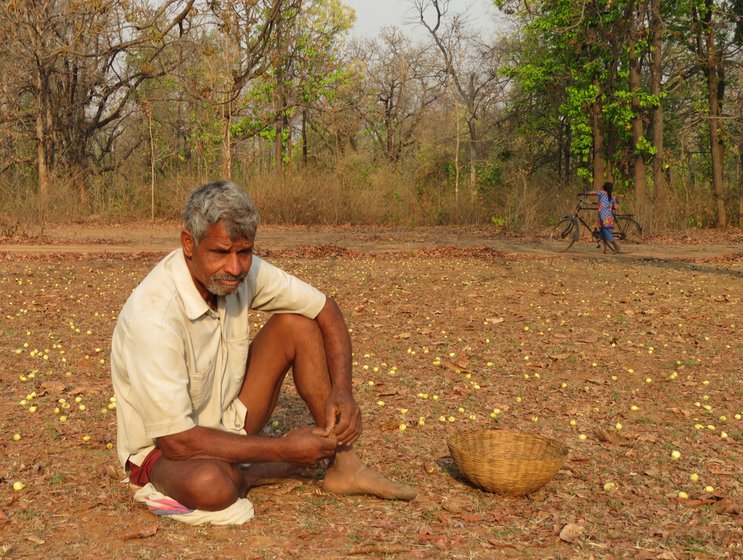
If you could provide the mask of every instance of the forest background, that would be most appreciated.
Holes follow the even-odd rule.
[[[421,225],[486,223],[520,232],[533,232],[553,222],[569,208],[575,194],[613,180],[624,208],[635,213],[649,230],[743,226],[743,0],[493,0],[503,18],[489,27],[450,7],[448,0],[405,0],[425,39],[412,41],[405,29],[384,28],[376,38],[351,38],[354,11],[339,0],[1,0],[0,19],[0,236],[36,233],[51,221],[177,219],[186,191],[213,179],[229,178],[247,187],[268,223]]]

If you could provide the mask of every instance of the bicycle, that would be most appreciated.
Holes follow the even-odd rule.
[[[555,251],[564,252],[570,249],[576,241],[580,240],[582,228],[590,235],[589,239],[594,240],[599,248],[602,241],[600,230],[596,227],[590,226],[580,215],[581,211],[589,210],[598,211],[598,205],[588,200],[585,195],[577,195],[578,203],[572,215],[564,216],[553,229],[550,234],[549,240],[550,244]],[[640,242],[643,234],[642,226],[634,219],[632,214],[614,214],[615,227],[613,232],[616,239],[629,244],[636,244]],[[610,250],[615,251],[614,247],[609,245]]]

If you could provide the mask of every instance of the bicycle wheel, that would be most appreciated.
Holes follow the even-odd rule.
[[[549,241],[550,247],[557,252],[563,252],[568,250],[579,238],[579,224],[576,219],[569,217],[565,217],[554,227],[550,234]]]
[[[638,222],[632,218],[626,217],[617,217],[616,220],[620,234],[619,238],[626,243],[633,244],[641,243],[643,232],[642,228]]]

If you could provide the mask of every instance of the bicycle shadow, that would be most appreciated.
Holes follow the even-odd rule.
[[[658,268],[680,271],[688,271],[707,274],[726,276],[743,279],[743,270],[736,270],[728,268],[724,268],[724,262],[720,262],[726,257],[716,257],[721,260],[717,262],[705,263],[694,262],[683,257],[677,258],[660,257],[636,255],[628,255],[629,260],[635,260],[640,264],[654,266]],[[739,263],[743,262],[743,253],[731,255],[728,257],[732,259],[732,263],[738,262]]]
[[[621,253],[603,252],[594,243],[582,239],[580,243],[572,246],[569,252],[559,252],[554,254],[572,258],[587,258],[603,260],[611,260],[620,259],[624,263],[658,267],[656,268],[676,271],[724,276],[735,278],[743,278],[743,270],[737,270],[730,265],[743,265],[743,251],[735,250],[731,248],[712,255],[697,255],[699,256],[659,254],[652,251],[652,247],[645,244],[635,244],[621,243]]]

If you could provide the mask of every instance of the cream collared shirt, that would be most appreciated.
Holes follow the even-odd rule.
[[[111,364],[113,385],[117,401],[117,438],[118,456],[123,466],[129,460],[138,466],[153,448],[156,438],[184,431],[197,425],[242,433],[246,410],[237,397],[244,377],[250,334],[248,311],[252,309],[276,313],[295,313],[314,319],[325,305],[325,296],[318,290],[254,255],[249,274],[234,294],[218,298],[217,310],[212,310],[202,298],[193,282],[182,251],[178,249],[164,258],[130,295],[120,314],[113,334]]]

